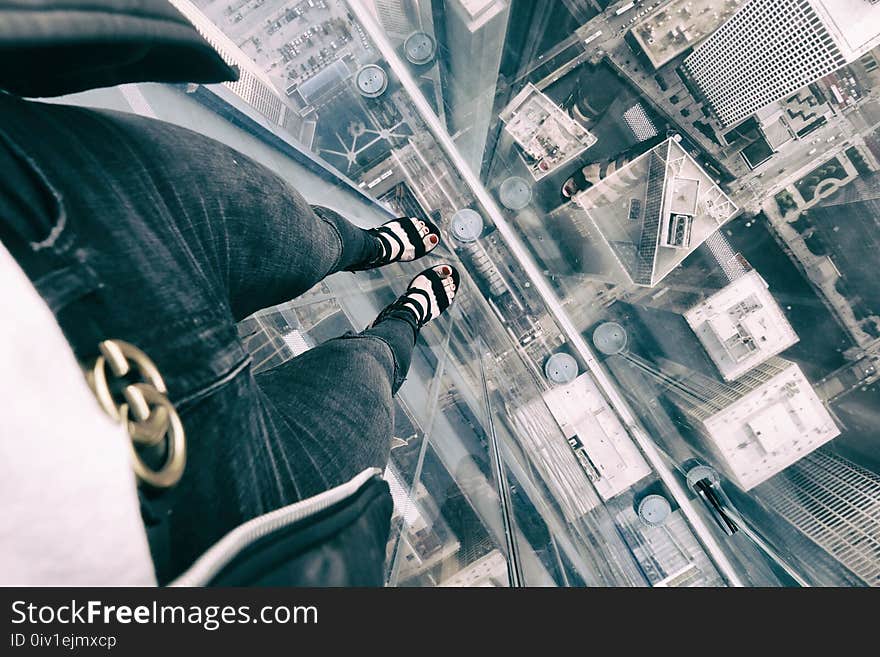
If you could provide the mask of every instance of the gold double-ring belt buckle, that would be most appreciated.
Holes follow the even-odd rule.
[[[103,410],[116,421],[124,424],[131,439],[130,447],[133,468],[138,480],[156,488],[167,488],[175,485],[183,474],[186,457],[186,441],[182,423],[173,405],[167,398],[167,388],[161,375],[152,360],[140,349],[122,340],[105,340],[98,345],[101,354],[86,372],[86,377]],[[157,445],[167,439],[167,456],[161,468],[155,470],[146,464],[136,450],[136,445]],[[119,403],[114,399],[108,376],[108,365],[111,375],[119,379],[135,373],[144,381],[126,384],[121,391],[125,401]]]

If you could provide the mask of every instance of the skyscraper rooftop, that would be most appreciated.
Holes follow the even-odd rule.
[[[840,434],[839,429],[797,364],[774,356],[734,384],[718,387],[702,406],[685,410],[695,419],[718,464],[739,487],[747,491],[781,471]]]
[[[642,457],[621,423],[602,396],[589,374],[583,373],[570,383],[554,387],[543,395],[544,400],[571,445],[590,471],[591,479],[601,497],[607,500],[621,493],[651,473],[651,469]]]
[[[634,25],[631,32],[636,41],[655,68],[659,68],[699,43],[708,36],[736,10],[743,0],[729,0],[722,2],[715,0],[675,0],[663,3]]]
[[[239,80],[222,84],[277,125],[284,126],[286,121],[298,122],[296,118],[288,116],[293,113],[281,99],[281,95],[267,74],[262,70],[190,0],[169,0],[194,26],[199,32],[217,51],[229,65],[237,67],[239,74]]]
[[[522,148],[530,174],[538,181],[597,142],[596,137],[555,104],[544,94],[529,83],[511,102],[500,115],[505,124],[505,129]]]
[[[822,20],[847,62],[853,61],[876,46],[880,45],[880,34],[877,27],[880,22],[880,5],[869,0],[810,0],[817,14]]]
[[[575,201],[585,210],[630,280],[637,285],[654,287],[713,233],[737,213],[738,208],[713,180],[672,136],[651,150],[625,165],[585,191],[575,196]]]
[[[767,284],[756,270],[752,270],[685,312],[684,316],[726,381],[735,379],[770,357],[779,353],[797,342],[798,337],[769,290]]]

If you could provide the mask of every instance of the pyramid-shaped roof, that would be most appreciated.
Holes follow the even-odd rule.
[[[654,287],[713,233],[737,213],[739,209],[711,178],[680,145],[674,136],[618,169],[597,184],[576,196],[575,200],[585,210],[633,284]]]

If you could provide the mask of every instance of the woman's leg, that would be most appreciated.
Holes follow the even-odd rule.
[[[256,374],[255,379],[265,397],[265,403],[276,429],[271,435],[281,443],[269,449],[294,470],[298,496],[307,497],[342,483],[368,467],[386,468],[393,428],[393,397],[406,375],[414,343],[413,327],[404,320],[391,318],[363,332],[332,339],[270,370]],[[285,468],[277,465],[279,472]]]
[[[390,431],[390,400],[396,378],[402,378],[414,331],[404,323],[410,345],[392,348],[397,330],[379,325],[360,338],[343,338],[317,379],[300,370],[287,392],[279,375],[265,385],[278,393],[269,397],[251,373],[233,322],[254,310],[296,296],[329,273],[356,265],[374,254],[363,232],[331,212],[318,218],[297,193],[264,168],[222,145],[186,130],[132,116],[28,102],[0,95],[0,162],[4,171],[17,173],[0,180],[0,205],[10,210],[0,217],[0,236],[45,297],[77,355],[84,360],[96,356],[98,339],[115,338],[133,342],[156,361],[187,431],[187,467],[177,487],[144,502],[161,582],[175,575],[233,526],[317,491],[315,482],[332,475],[332,458],[301,447],[284,414],[273,412],[278,400],[309,394],[316,410],[324,397],[341,402],[332,392],[347,361],[352,378],[362,380],[348,389],[373,403],[360,405],[365,415],[375,411],[375,434],[364,439],[365,450],[349,468],[385,462]],[[363,424],[349,415],[347,438]],[[317,435],[304,437],[305,445],[327,444]],[[80,332],[83,317],[94,329]],[[368,373],[385,370],[385,379]],[[337,435],[346,424],[333,426]]]
[[[299,495],[311,495],[341,483],[368,467],[386,468],[393,429],[393,398],[407,375],[419,329],[449,306],[460,282],[457,273],[450,265],[439,265],[422,273],[413,280],[404,294],[381,313],[374,324],[359,334],[351,334],[330,340],[272,369],[256,375],[255,379],[265,396],[267,406],[275,410],[271,414],[285,429],[275,433],[284,444],[273,451],[299,461],[302,474],[311,469],[312,475],[300,474]]]
[[[372,258],[381,247],[370,235],[330,210],[315,212],[298,193],[268,169],[224,145],[186,129],[132,115],[26,101],[0,94],[0,158],[5,170],[21,173],[0,181],[0,235],[22,264],[52,307],[76,354],[84,360],[94,357],[98,339],[113,338],[131,341],[151,356],[164,374],[172,402],[181,403],[197,397],[241,365],[246,356],[237,338],[234,322],[265,306],[283,302],[303,292],[329,274]],[[65,308],[73,294],[46,288],[66,285],[74,275],[90,281],[91,288],[80,286],[89,318],[99,325],[101,338],[80,330],[82,323]],[[54,276],[45,275],[64,264]]]
[[[256,310],[292,299],[335,271],[351,268],[375,257],[381,246],[367,231],[352,224],[333,211],[312,208],[301,195],[272,171],[222,143],[176,125],[128,114],[30,102],[6,97],[0,100],[0,126],[41,166],[60,193],[70,214],[76,214],[80,231],[109,234],[115,243],[127,246],[124,235],[137,235],[142,244],[127,240],[132,248],[161,248],[162,243],[181,238],[190,245],[189,257],[197,260],[202,271],[225,287],[234,318],[241,319]]]
[[[167,581],[236,524],[299,499],[297,479],[311,472],[276,470],[272,421],[250,371],[248,356],[238,339],[235,321],[253,310],[298,295],[326,275],[374,256],[364,232],[330,211],[319,218],[301,196],[268,170],[221,144],[180,128],[131,116],[29,102],[0,95],[0,236],[50,305],[78,357],[85,363],[96,356],[100,339],[124,339],[145,351],[161,372],[187,433],[187,465],[179,485],[160,494],[145,490],[144,508],[161,581]]]

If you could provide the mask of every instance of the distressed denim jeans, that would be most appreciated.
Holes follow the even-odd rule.
[[[181,482],[171,491],[141,496],[160,583],[171,580],[235,525],[344,482],[368,466],[386,466],[393,426],[392,398],[407,372],[416,328],[404,318],[391,318],[359,334],[332,339],[269,371],[253,374],[250,360],[237,335],[236,322],[257,310],[292,299],[330,274],[367,261],[377,246],[365,233],[331,210],[310,207],[300,194],[270,171],[227,146],[182,128],[132,115],[27,101],[0,94],[0,239],[14,255],[55,314],[76,355],[84,362],[97,356],[97,340],[113,338],[129,341],[148,353],[162,373],[187,433],[187,466]],[[386,527],[377,532],[377,558],[383,558]],[[4,309],[8,321],[14,321],[14,308]]]

